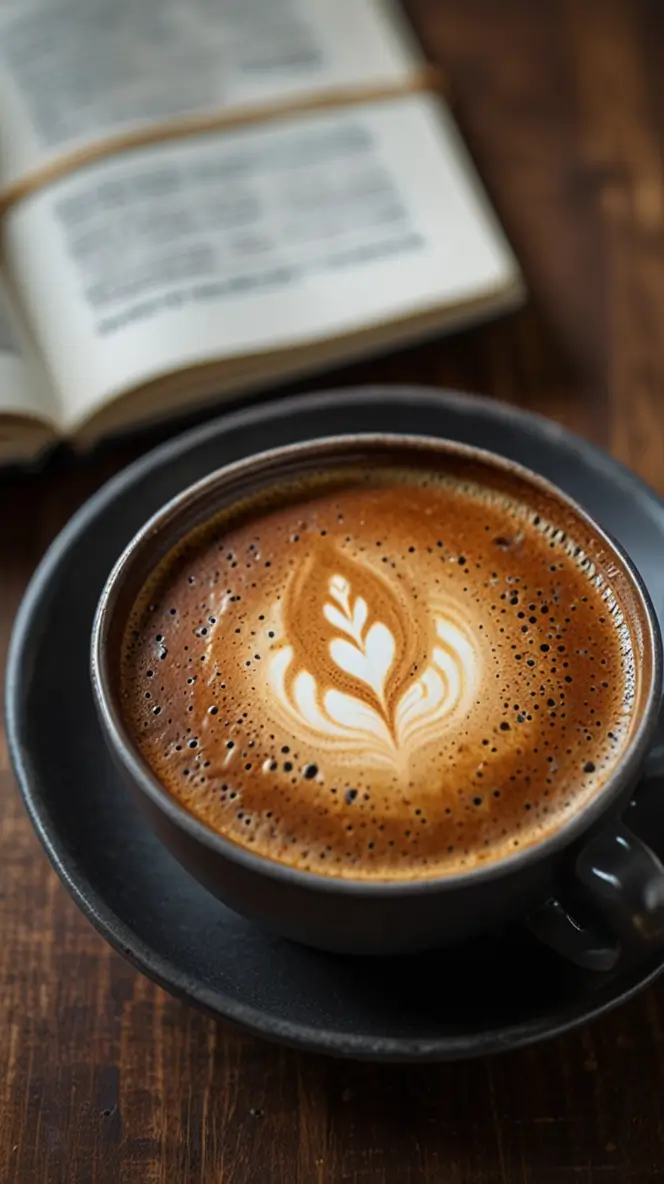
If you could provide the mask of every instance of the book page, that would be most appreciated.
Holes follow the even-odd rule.
[[[55,409],[49,407],[44,387],[43,377],[35,360],[30,354],[26,341],[19,328],[16,313],[12,310],[7,290],[0,275],[0,414],[38,419],[52,423]]]
[[[321,88],[357,84],[387,83],[407,76],[419,58],[393,0],[139,0],[4,0],[0,6],[0,184],[6,184],[68,152],[152,125],[168,123],[183,117],[304,94]]]
[[[483,194],[450,116],[429,96],[414,96],[395,102],[299,118],[280,125],[196,137],[113,158],[79,171],[16,205],[5,218],[5,251],[62,398],[63,427],[71,432],[122,391],[184,367],[324,340],[427,310],[518,289],[518,269]]]

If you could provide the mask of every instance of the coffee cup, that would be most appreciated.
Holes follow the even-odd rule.
[[[115,565],[101,596],[92,633],[92,681],[102,729],[122,776],[160,838],[187,870],[225,904],[278,934],[321,949],[350,954],[395,954],[451,945],[520,919],[558,952],[589,968],[606,969],[664,940],[664,867],[622,819],[651,751],[660,708],[662,669],[660,629],[647,592],[629,557],[583,509],[543,478],[499,456],[450,441],[409,436],[355,435],[275,449],[228,466],[179,494],[141,529]]]

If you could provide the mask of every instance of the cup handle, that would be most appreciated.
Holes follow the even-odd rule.
[[[643,957],[652,949],[664,944],[664,866],[656,854],[619,819],[592,836],[576,855],[568,880],[559,897],[553,897],[527,918],[526,925],[538,938],[577,965],[589,970],[608,971],[623,963]],[[640,784],[646,792],[648,784],[664,781],[664,708],[661,713],[654,741],[645,763]],[[589,914],[594,918],[590,923],[581,922],[578,916]]]
[[[657,856],[621,822],[616,822],[613,827],[593,837],[581,850],[575,859],[570,893],[598,918],[598,923],[583,924],[576,919],[574,905],[566,906],[564,890],[561,899],[552,898],[527,918],[527,925],[537,937],[576,964],[586,969],[601,971],[611,970],[620,962],[636,960],[664,942],[664,867]]]

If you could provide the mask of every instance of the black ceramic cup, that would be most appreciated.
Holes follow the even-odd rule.
[[[542,478],[504,458],[452,442],[425,437],[356,434],[272,450],[221,469],[172,500],[142,528],[119,559],[103,590],[93,628],[91,662],[94,693],[105,738],[128,786],[162,840],[184,867],[225,904],[278,934],[315,947],[342,953],[393,954],[449,945],[521,917],[542,940],[581,965],[600,970],[610,968],[620,959],[637,957],[664,938],[664,868],[656,856],[625,825],[621,818],[642,775],[657,726],[662,686],[661,639],[655,613],[640,576],[623,550],[571,499]],[[146,578],[179,540],[218,511],[278,481],[319,471],[326,466],[398,464],[442,468],[452,455],[484,468],[487,480],[533,504],[547,503],[549,519],[564,524],[568,534],[583,540],[583,550],[603,571],[609,570],[623,608],[637,658],[636,699],[629,739],[621,759],[596,793],[558,829],[526,849],[473,870],[423,880],[370,882],[327,877],[263,858],[212,831],[173,799],[143,760],[124,723],[118,699],[121,642],[129,613]]]

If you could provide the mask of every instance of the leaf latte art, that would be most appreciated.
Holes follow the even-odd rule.
[[[369,568],[330,551],[322,564],[320,556],[295,575],[288,588],[283,616],[283,641],[269,663],[269,682],[279,709],[297,731],[301,730],[325,748],[343,747],[361,750],[368,762],[402,764],[412,752],[471,703],[480,675],[480,651],[469,626],[444,602],[415,601]]]

